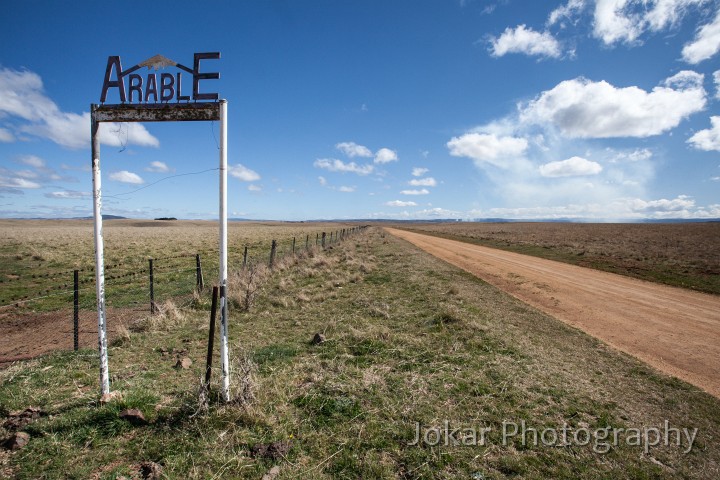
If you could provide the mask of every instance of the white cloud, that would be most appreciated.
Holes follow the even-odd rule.
[[[554,25],[563,19],[571,19],[584,9],[587,3],[587,0],[568,0],[567,4],[558,7],[550,13],[547,23],[550,26]]]
[[[658,32],[677,24],[692,6],[701,5],[709,0],[597,0],[594,13],[594,35],[608,45],[623,42],[631,44],[639,42],[641,35],[647,31]]]
[[[61,111],[54,101],[46,96],[40,76],[27,70],[20,71],[4,68],[0,70],[0,115],[4,114],[22,119],[26,122],[17,126],[17,130],[22,133],[48,139],[62,146],[70,148],[82,148],[90,145],[90,115],[87,111],[80,114]],[[112,124],[104,123],[100,125],[99,134],[101,143],[113,146],[126,146],[130,144],[145,146],[159,146],[159,141],[148,132],[143,125],[137,123],[123,124]]]
[[[712,57],[720,51],[720,9],[713,21],[701,27],[697,32],[695,37],[692,42],[688,43],[683,47],[682,52],[683,59],[687,62],[692,64],[696,64]]]
[[[713,79],[715,86],[716,91],[715,96],[716,99],[720,99],[720,70],[718,70],[713,73]]]
[[[232,176],[242,181],[249,182],[260,180],[260,175],[254,171],[246,167],[241,164],[233,165],[228,165],[228,173]]]
[[[336,144],[336,148],[341,151],[347,156],[351,158],[356,157],[366,157],[368,158],[373,156],[372,152],[365,146],[359,145],[353,142],[343,142]]]
[[[19,189],[36,189],[41,187],[41,185],[35,182],[30,181],[23,178],[5,176],[0,174],[0,188]]]
[[[720,116],[710,116],[711,128],[698,131],[686,141],[689,143],[696,149],[707,151],[720,151]]]
[[[399,160],[396,152],[387,148],[382,148],[376,152],[375,156],[374,163],[379,164],[383,164]]]
[[[430,191],[424,188],[422,189],[418,189],[402,190],[400,193],[404,195],[426,195],[430,193]]]
[[[472,159],[478,163],[485,162],[500,167],[507,167],[507,160],[522,156],[528,148],[528,143],[526,139],[509,136],[499,136],[493,133],[489,134],[472,132],[474,133],[467,133],[459,137],[453,137],[447,144],[450,154],[457,157],[466,157]]]
[[[636,162],[650,159],[653,155],[652,151],[646,148],[641,149],[637,149],[629,151],[616,151],[609,148],[605,150],[612,155],[608,162],[615,163]]]
[[[385,203],[385,205],[395,207],[402,207],[417,206],[417,203],[412,201],[408,201],[394,200],[395,201],[390,201]]]
[[[327,185],[327,180],[322,176],[318,176],[318,180],[320,184],[320,185],[324,186]]]
[[[675,212],[692,209],[695,205],[695,201],[690,197],[686,195],[680,195],[674,199],[662,199],[650,201],[646,201],[639,199],[635,199],[630,202],[631,209],[635,212],[651,212],[655,213],[670,212]]]
[[[173,171],[167,164],[161,161],[152,161],[149,167],[145,167],[145,171],[157,173],[168,173]]]
[[[602,166],[595,162],[576,156],[574,156],[566,160],[550,162],[542,165],[538,168],[543,177],[563,177],[574,176],[597,175],[602,171]]]
[[[337,188],[338,191],[348,193],[354,192],[356,189],[356,187],[352,186],[341,186]]]
[[[508,27],[500,36],[491,38],[491,55],[497,57],[501,57],[509,53],[519,53],[527,55],[544,57],[557,58],[561,56],[562,52],[559,42],[548,32],[537,32],[523,25],[519,25],[514,29]]]
[[[4,128],[0,128],[0,142],[6,143],[10,143],[15,141],[15,136],[8,130]]]
[[[419,177],[429,172],[429,168],[419,167],[415,167],[412,171],[412,176]]]
[[[46,164],[44,160],[36,156],[32,155],[26,155],[19,158],[18,161],[23,164],[37,168],[43,168]]]
[[[44,196],[48,198],[61,199],[79,199],[86,198],[92,196],[92,192],[68,191],[57,191],[53,192],[47,193]]]
[[[317,159],[313,165],[317,168],[325,169],[329,171],[338,172],[348,172],[360,175],[369,175],[374,169],[374,165],[359,165],[354,162],[345,163],[337,159]]]
[[[254,192],[258,192],[262,191],[262,187],[259,186],[254,184],[251,184],[247,187],[249,191]]]
[[[426,177],[428,178],[417,179],[413,179],[409,181],[409,185],[419,187],[417,186],[424,187],[433,187],[437,185],[437,184],[436,180],[432,177]]]
[[[144,180],[138,175],[132,172],[125,170],[121,170],[123,171],[114,172],[110,174],[109,178],[112,180],[124,183],[133,184],[143,184]]]
[[[554,124],[566,137],[579,138],[646,137],[663,133],[677,126],[682,120],[704,108],[706,101],[706,93],[703,87],[703,75],[692,71],[681,71],[650,92],[634,87],[618,88],[604,81],[595,82],[582,78],[564,81],[521,108],[520,121],[531,124]]]

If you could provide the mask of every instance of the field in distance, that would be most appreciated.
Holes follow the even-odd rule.
[[[709,293],[720,294],[720,222],[694,223],[642,224],[534,223],[530,222],[508,223],[462,223],[397,224],[392,226],[415,231],[569,263],[671,285],[699,290]]]

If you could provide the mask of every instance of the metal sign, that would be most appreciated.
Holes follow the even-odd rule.
[[[216,93],[200,93],[200,81],[221,78],[217,72],[201,72],[201,60],[220,59],[220,52],[195,53],[192,70],[159,54],[123,71],[120,56],[109,56],[99,104],[91,104],[92,161],[97,304],[98,308],[98,338],[100,361],[100,378],[101,394],[110,394],[107,348],[104,264],[104,245],[102,223],[99,125],[103,122],[207,121],[220,121],[220,172],[219,195],[220,221],[220,264],[219,281],[221,293],[227,291],[227,102]],[[225,401],[229,400],[228,324],[226,293],[220,297],[221,331],[222,394]],[[135,72],[143,67],[156,70],[175,66],[179,71],[174,74],[162,72],[159,81],[156,73],[150,71],[144,78]],[[190,95],[183,95],[183,72],[192,75],[192,103]],[[108,94],[116,88],[121,104],[105,104]]]

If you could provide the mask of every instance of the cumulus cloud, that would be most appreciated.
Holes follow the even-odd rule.
[[[375,153],[374,163],[379,164],[383,164],[399,160],[396,152],[390,149],[386,148],[381,148]]]
[[[337,159],[317,159],[313,164],[315,167],[335,172],[346,172],[353,173],[364,176],[372,173],[374,169],[374,165],[359,165],[354,162],[346,163]]]
[[[520,25],[513,29],[508,27],[500,36],[491,38],[491,47],[490,52],[493,57],[501,57],[509,53],[518,53],[533,56],[556,58],[561,56],[562,50],[559,42],[548,32],[538,32],[526,27],[525,25]]]
[[[352,186],[341,186],[337,188],[338,191],[348,193],[354,192],[356,189],[356,187]]]
[[[414,189],[402,190],[400,193],[404,195],[426,195],[430,193],[430,191],[424,188],[422,189]]]
[[[92,196],[92,192],[88,192],[74,191],[67,190],[65,191],[58,191],[46,193],[43,195],[48,198],[59,199],[81,199],[86,198]]]
[[[327,180],[322,176],[318,176],[318,180],[320,184],[320,185],[324,186],[327,185]]]
[[[16,127],[18,132],[25,134],[48,139],[62,146],[70,148],[82,148],[90,145],[90,112],[80,113],[64,112],[45,94],[42,79],[36,73],[26,70],[18,71],[2,67],[0,71],[0,115],[6,115],[21,120]],[[130,144],[145,146],[159,146],[159,141],[147,131],[143,125],[136,123],[123,124],[111,123],[104,123],[100,125],[99,134],[101,143],[113,146],[126,146]],[[12,138],[6,134],[5,139]]]
[[[687,62],[693,64],[699,63],[712,57],[720,51],[720,9],[712,22],[701,27],[697,32],[694,39],[683,47],[682,52],[683,59]]]
[[[161,161],[152,161],[149,167],[145,167],[145,171],[156,173],[168,173],[173,171],[167,164]]]
[[[651,212],[656,213],[671,212],[675,212],[692,209],[695,205],[695,201],[690,197],[686,195],[680,195],[674,199],[663,199],[648,201],[637,199],[633,199],[629,204],[633,212]]]
[[[249,191],[254,192],[258,192],[262,191],[262,187],[259,186],[254,184],[251,184],[247,187]]]
[[[423,187],[433,187],[437,185],[437,184],[436,180],[432,177],[426,177],[428,178],[417,179],[413,179],[408,182],[410,186]]]
[[[715,86],[716,91],[715,93],[715,97],[716,99],[720,99],[720,70],[713,72],[713,79]]]
[[[575,176],[598,175],[602,170],[602,166],[595,162],[576,156],[574,156],[566,160],[550,162],[542,165],[538,168],[543,177],[564,177]]]
[[[336,148],[342,152],[347,156],[351,158],[356,157],[366,157],[368,158],[373,156],[372,152],[365,146],[359,145],[353,142],[343,142],[336,144]]]
[[[417,203],[412,201],[408,201],[394,200],[395,201],[390,201],[385,203],[385,205],[395,207],[402,207],[417,206]]]
[[[711,128],[698,131],[686,141],[689,143],[696,149],[707,151],[720,151],[720,116],[710,116]]]
[[[429,172],[429,168],[419,167],[415,167],[412,171],[412,176],[418,177],[422,176],[428,172]]]
[[[143,184],[144,180],[138,175],[132,172],[125,170],[114,172],[109,175],[109,179],[123,183],[134,184]]]
[[[646,137],[661,134],[677,126],[683,119],[703,109],[706,103],[706,93],[703,87],[703,75],[692,71],[681,71],[650,92],[635,86],[620,88],[603,81],[595,82],[582,78],[564,81],[553,88],[540,94],[538,98],[521,107],[520,118],[522,122],[533,124],[553,124],[568,138]]]
[[[471,132],[458,137],[454,137],[446,144],[452,156],[469,158],[479,163],[488,163],[498,167],[507,167],[507,159],[522,156],[528,148],[528,142],[525,138],[521,138],[510,136],[499,136],[494,134]]]
[[[233,177],[246,182],[251,182],[259,180],[261,178],[259,174],[252,170],[240,164],[233,165],[228,165],[228,173]]]

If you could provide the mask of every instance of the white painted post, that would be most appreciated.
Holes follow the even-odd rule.
[[[220,284],[224,293],[220,299],[221,325],[221,343],[222,393],[223,398],[226,402],[230,401],[228,339],[228,327],[227,294],[228,290],[227,279],[227,100],[223,99],[220,103],[220,225]]]
[[[96,291],[98,310],[98,342],[100,362],[100,386],[102,395],[110,393],[107,348],[105,297],[104,256],[104,248],[101,206],[101,183],[100,160],[100,143],[98,133],[99,124],[92,114],[91,123],[92,154],[93,196],[94,232],[96,275]]]

